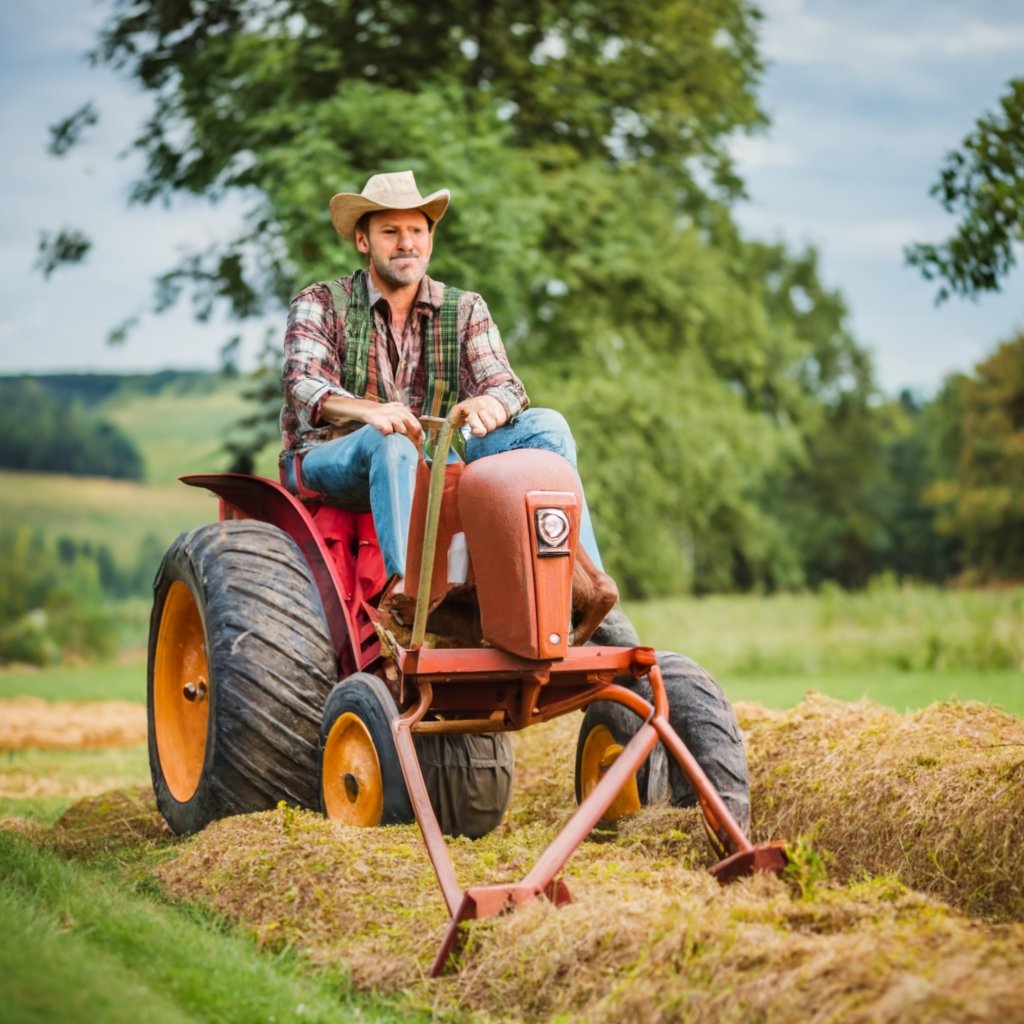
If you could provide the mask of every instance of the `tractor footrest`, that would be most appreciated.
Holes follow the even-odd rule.
[[[722,884],[726,884],[739,878],[757,873],[766,872],[780,874],[788,864],[785,841],[775,840],[758,844],[749,849],[740,851],[720,861],[708,870]]]

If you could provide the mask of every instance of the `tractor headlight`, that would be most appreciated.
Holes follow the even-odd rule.
[[[538,508],[535,513],[536,532],[538,543],[538,555],[544,557],[569,554],[568,543],[570,531],[570,521],[564,510],[557,508]]]

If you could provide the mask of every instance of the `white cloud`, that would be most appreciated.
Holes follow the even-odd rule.
[[[801,162],[800,154],[794,146],[766,136],[754,136],[738,135],[729,140],[729,151],[737,162],[750,169],[770,167],[795,167]]]
[[[813,0],[762,0],[760,6],[765,16],[762,32],[763,52],[768,59],[783,65],[818,66],[884,87],[896,84],[918,96],[940,95],[948,85],[947,67],[954,62],[1000,55],[1017,56],[1024,51],[1024,33],[1018,6],[990,2],[971,5],[934,0],[889,4],[817,2]]]

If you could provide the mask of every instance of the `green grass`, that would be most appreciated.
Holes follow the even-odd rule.
[[[339,978],[310,972],[293,955],[266,956],[248,938],[189,911],[163,903],[157,896],[126,887],[125,871],[108,864],[106,871],[67,861],[14,834],[0,831],[0,921],[0,999],[4,1024],[137,1024],[183,1024],[194,1021],[242,1024],[264,1021],[333,1022],[346,1020],[389,1021],[428,1019],[397,1012],[381,999],[354,996]]]
[[[237,422],[252,409],[240,393],[241,380],[222,382],[209,392],[166,390],[156,395],[121,395],[101,408],[102,414],[126,432],[144,455],[147,482],[159,485],[171,485],[181,474],[225,471],[229,461],[224,449],[224,441]],[[276,478],[276,457],[279,446],[275,443],[259,455],[257,472]]]
[[[150,785],[150,776],[147,748],[142,746],[91,750],[66,750],[34,749],[0,750],[0,816],[9,815],[50,824],[73,803],[84,795],[115,789]]]
[[[146,669],[145,656],[141,655],[123,663],[80,666],[57,666],[37,669],[19,668],[0,670],[0,698],[23,696],[35,696],[47,700],[124,700],[146,704]]]
[[[680,651],[694,658],[718,677],[830,676],[834,673],[918,672],[935,670],[1024,672],[1024,588],[962,591],[920,586],[901,586],[883,579],[864,592],[850,593],[827,587],[820,594],[734,595],[669,599],[626,606],[645,642],[657,648]]]
[[[1024,718],[1024,673],[1009,671],[884,671],[866,672],[747,676],[729,674],[718,678],[731,702],[752,701],[771,708],[781,709],[794,706],[812,689],[838,700],[855,701],[864,698],[903,712],[922,708],[941,700],[975,701],[995,705],[1012,714]]]

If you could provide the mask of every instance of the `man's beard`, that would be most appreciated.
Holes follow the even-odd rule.
[[[371,260],[378,276],[381,280],[394,287],[404,287],[420,282],[426,273],[428,261],[420,257],[416,257],[414,261],[394,263],[390,260],[371,254]]]

